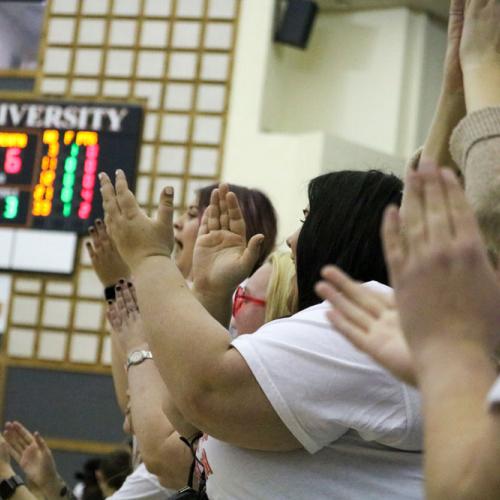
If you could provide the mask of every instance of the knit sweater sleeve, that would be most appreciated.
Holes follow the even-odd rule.
[[[450,149],[453,158],[464,176],[467,198],[472,205],[478,218],[487,245],[490,251],[497,255],[500,255],[500,107],[486,108],[473,113],[463,119],[456,128],[451,138]]]

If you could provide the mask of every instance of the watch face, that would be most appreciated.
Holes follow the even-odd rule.
[[[138,351],[131,353],[129,360],[130,360],[130,363],[136,363],[140,362],[143,358],[142,352]]]

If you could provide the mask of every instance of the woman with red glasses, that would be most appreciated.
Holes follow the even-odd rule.
[[[233,298],[232,318],[230,331],[236,335],[252,333],[269,321],[289,316],[296,311],[296,278],[295,267],[290,252],[275,251],[267,260],[251,277],[238,287]]]

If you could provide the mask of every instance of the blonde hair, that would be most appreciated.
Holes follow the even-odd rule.
[[[269,281],[266,292],[266,302],[265,323],[294,314],[297,309],[297,301],[296,270],[290,252],[274,251],[266,261],[272,265],[271,275]]]

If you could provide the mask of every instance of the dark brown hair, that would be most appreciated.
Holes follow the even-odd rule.
[[[103,458],[101,460],[99,467],[103,478],[109,487],[116,491],[121,487],[128,475],[132,473],[132,469],[131,456],[129,452],[125,450],[118,450],[108,454]]]
[[[252,274],[263,264],[274,248],[277,235],[277,218],[275,210],[269,198],[263,193],[256,189],[251,189],[237,185],[229,184],[229,189],[236,195],[246,223],[246,237],[248,242],[252,236],[259,234],[263,234],[265,238],[261,246],[261,254],[251,274]],[[210,203],[210,197],[213,190],[218,187],[218,184],[213,184],[203,188],[198,191],[198,210],[200,218]]]

